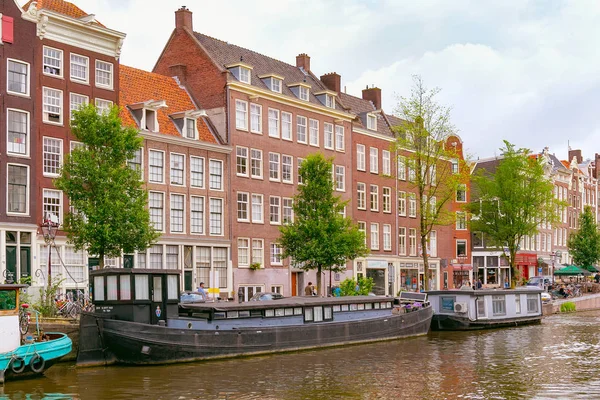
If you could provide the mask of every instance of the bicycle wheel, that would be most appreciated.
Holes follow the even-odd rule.
[[[29,326],[29,322],[26,313],[21,312],[19,316],[19,327],[21,335],[25,335],[28,331]]]

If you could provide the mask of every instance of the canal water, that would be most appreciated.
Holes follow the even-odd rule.
[[[547,317],[541,325],[479,332],[440,332],[417,338],[313,351],[238,359],[154,367],[76,368],[68,363],[55,365],[40,379],[10,382],[0,389],[0,399],[215,399],[222,400],[245,399],[538,399],[562,398],[600,399],[600,376],[598,367],[600,359],[600,311]]]

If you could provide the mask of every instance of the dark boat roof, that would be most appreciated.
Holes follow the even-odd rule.
[[[502,295],[520,293],[539,294],[545,291],[544,290],[533,286],[531,288],[517,289],[479,289],[475,290],[469,289],[462,289],[440,290],[429,291],[425,292],[430,296],[441,295],[469,295],[473,296],[490,295]]]
[[[232,310],[272,309],[270,308],[294,307],[298,307],[318,305],[332,305],[358,303],[365,303],[382,302],[386,301],[391,302],[395,301],[393,297],[379,296],[346,296],[342,297],[329,297],[325,298],[317,297],[289,297],[276,300],[259,301],[243,302],[245,303],[227,302],[197,303],[185,304],[180,304],[180,307],[185,309],[200,310],[229,311]]]
[[[116,268],[113,267],[109,268],[98,269],[90,271],[91,276],[113,275],[115,274],[119,275],[128,274],[154,274],[177,275],[181,275],[181,271],[173,269],[157,269],[135,268]]]
[[[25,288],[29,286],[30,285],[22,284],[0,284],[0,290],[11,290]]]

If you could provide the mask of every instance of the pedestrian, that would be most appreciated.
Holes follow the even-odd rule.
[[[200,282],[199,289],[198,287],[198,292],[203,295],[203,296],[206,300],[207,295],[206,291],[204,287],[204,282]]]
[[[480,279],[478,279],[477,284],[477,289],[482,289],[482,280]]]
[[[313,296],[314,289],[312,285],[312,282],[308,282],[308,284],[305,288],[304,291],[304,295],[307,296]]]
[[[594,276],[595,283],[600,283],[600,273],[596,273],[595,278]]]
[[[334,298],[335,297],[341,297],[341,288],[338,286],[336,286],[333,291]]]
[[[244,292],[243,287],[240,286],[238,290],[238,302],[241,303],[243,302],[244,298]]]
[[[360,292],[360,286],[358,282],[357,283],[355,287],[355,291],[358,295]]]

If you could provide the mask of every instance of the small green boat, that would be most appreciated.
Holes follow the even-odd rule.
[[[19,290],[27,285],[5,284],[0,286],[0,338],[0,384],[4,383],[5,379],[13,379],[31,377],[41,374],[62,357],[69,353],[72,348],[72,341],[65,333],[44,333],[38,337],[28,336],[24,342],[22,338],[19,317],[20,306],[19,301]]]

